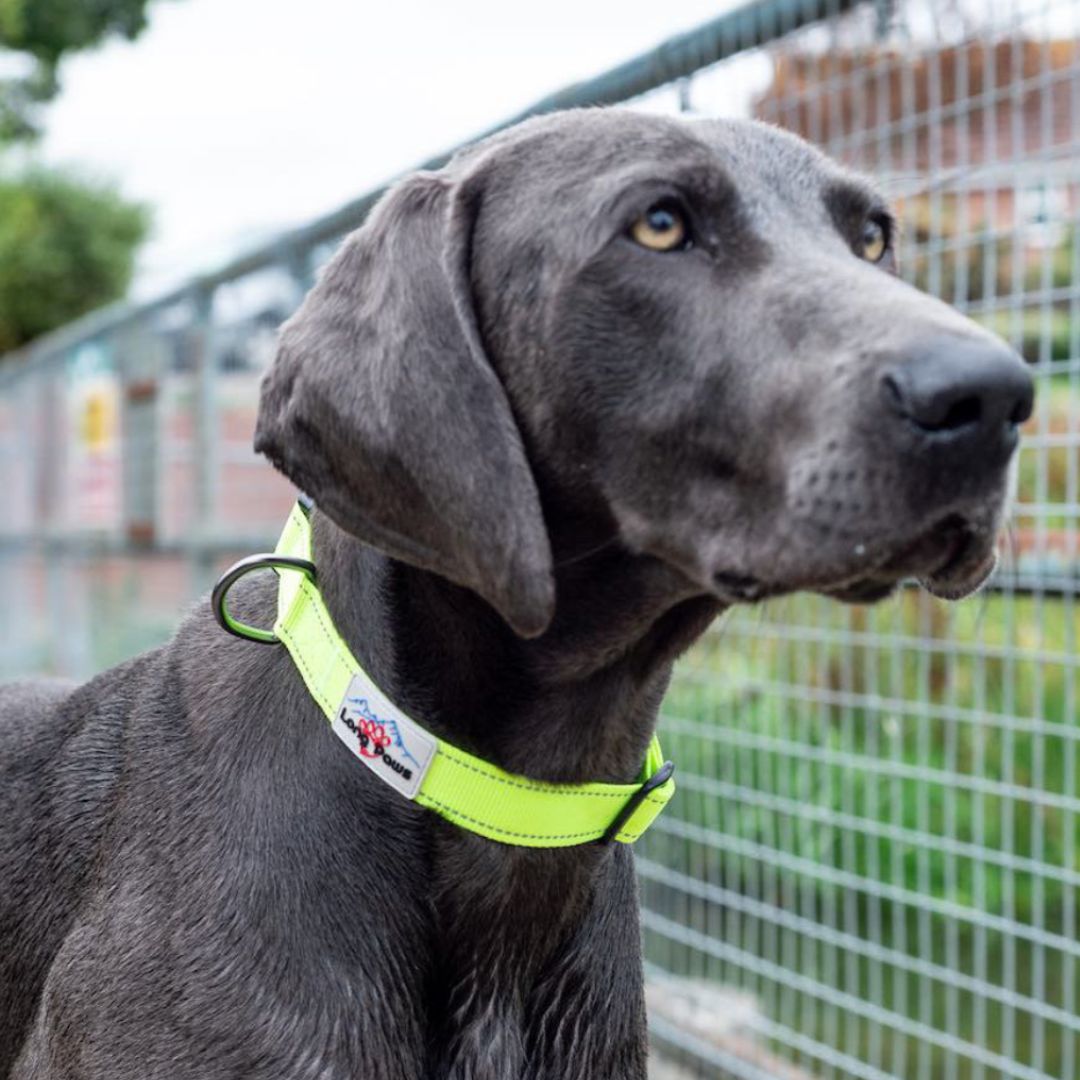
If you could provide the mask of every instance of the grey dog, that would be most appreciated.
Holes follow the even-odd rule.
[[[458,154],[445,169],[399,182],[337,254],[281,336],[279,355],[264,383],[255,445],[315,500],[315,553],[323,596],[342,635],[384,692],[433,731],[508,770],[555,782],[636,778],[673,662],[726,606],[804,589],[869,603],[910,577],[946,598],[971,592],[991,571],[1018,427],[1032,409],[1032,383],[1020,359],[989,333],[896,278],[893,219],[877,192],[796,138],[758,123],[681,120],[588,109],[533,120]],[[346,1080],[641,1080],[647,1065],[633,855],[622,843],[533,851],[482,840],[394,794],[343,752],[284,650],[225,637],[201,603],[169,643],[76,687],[43,682],[10,685],[0,698],[0,1076],[26,1080]],[[272,624],[276,582],[267,574],[237,588],[236,613],[259,626]]]

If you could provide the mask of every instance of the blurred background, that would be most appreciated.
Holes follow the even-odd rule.
[[[1001,568],[980,597],[950,607],[910,589],[872,610],[798,596],[726,616],[681,665],[663,712],[664,747],[679,765],[679,794],[638,848],[656,1077],[1070,1079],[1080,1076],[1077,904],[1080,869],[1077,636],[1080,624],[1080,2],[1076,0],[870,0],[640,3],[612,0],[362,6],[324,0],[0,0],[0,492],[0,676],[35,671],[85,676],[164,640],[221,569],[240,555],[272,546],[294,494],[250,449],[258,382],[273,353],[275,333],[344,233],[359,225],[386,180],[508,120],[555,107],[604,103],[674,113],[758,117],[795,131],[880,180],[902,212],[902,274],[1007,337],[1035,365],[1040,398],[1021,453],[1018,496]]]

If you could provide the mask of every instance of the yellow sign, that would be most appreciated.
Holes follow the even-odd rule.
[[[84,395],[79,423],[79,434],[85,448],[92,451],[101,451],[110,446],[115,437],[116,416],[115,395],[110,388],[95,387]]]

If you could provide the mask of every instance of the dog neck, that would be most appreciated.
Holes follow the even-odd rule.
[[[556,543],[558,612],[548,632],[535,640],[518,639],[497,613],[475,594],[364,546],[316,510],[313,517],[313,546],[322,595],[338,631],[366,672],[399,707],[441,737],[512,772],[552,782],[633,781],[639,774],[674,658],[702,632],[719,610],[716,601],[693,594],[675,573],[654,560],[637,559],[615,545],[572,548]],[[380,946],[402,955],[426,932],[433,942],[424,984],[428,1075],[445,1077],[644,1076],[645,1031],[634,879],[630,849],[620,844],[534,850],[487,842],[430,814],[416,815],[395,804],[378,818],[397,841],[391,870],[401,875],[395,888],[407,892],[423,881],[423,908],[432,922],[405,939],[386,936]],[[335,821],[373,816],[357,784],[345,804],[326,807]],[[368,864],[366,851],[346,877],[349,896],[362,894]],[[568,1011],[589,1018],[588,1024],[548,1022]],[[320,741],[337,754],[336,740]]]
[[[368,673],[392,700],[439,735],[513,772],[553,782],[632,781],[638,774],[675,658],[698,637],[721,609],[717,600],[697,594],[676,572],[654,558],[633,555],[614,543],[583,557],[574,555],[571,543],[556,543],[557,612],[550,629],[531,642],[518,638],[484,600],[440,577],[389,558],[347,535],[322,514],[315,513],[314,541],[322,594],[339,632]]]

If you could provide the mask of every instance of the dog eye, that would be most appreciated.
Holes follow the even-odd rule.
[[[870,219],[864,225],[857,252],[865,260],[874,263],[880,262],[888,249],[888,235],[884,224],[880,220]]]
[[[630,231],[631,238],[640,245],[651,250],[663,252],[685,249],[690,246],[689,230],[685,214],[677,204],[669,199],[655,204],[633,222]]]

